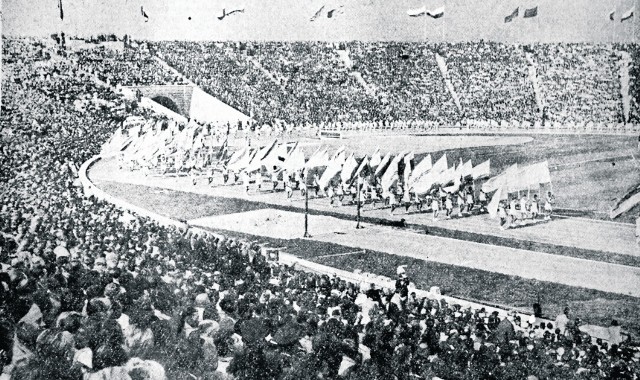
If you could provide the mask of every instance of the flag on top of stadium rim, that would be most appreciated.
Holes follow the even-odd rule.
[[[435,19],[440,18],[444,16],[445,8],[446,7],[442,6],[438,8],[437,8],[434,10],[428,10],[426,13],[426,14]]]
[[[505,23],[509,23],[513,21],[514,19],[518,17],[519,13],[519,7],[518,7],[509,15],[505,17],[504,21]]]
[[[344,14],[344,7],[345,6],[341,5],[339,7],[332,9],[327,12],[327,18],[332,18],[340,14]]]
[[[315,13],[310,19],[311,22],[315,21],[322,13],[325,7],[325,5],[322,5],[320,9],[317,11]]]
[[[222,15],[218,16],[218,20],[223,20],[225,17],[230,16],[235,13],[244,13],[244,8],[235,9],[231,11],[227,12],[227,10],[223,8],[222,11]]]
[[[417,17],[422,16],[426,14],[427,10],[425,6],[422,7],[408,10],[407,11],[408,16],[413,17]]]
[[[538,14],[538,6],[535,6],[535,7],[528,9],[525,10],[524,13],[523,17],[525,18],[529,18],[536,17]]]
[[[615,11],[615,9],[612,9],[614,10],[610,11],[609,15],[609,19],[612,21],[614,21]]]
[[[635,7],[635,6],[630,9],[622,14],[621,18],[621,22],[623,22],[630,19],[634,17]]]
[[[60,18],[62,21],[64,17],[62,4],[62,0],[59,0],[58,5],[58,6],[60,13]]]
[[[144,10],[143,6],[141,6],[141,15],[145,18],[145,22],[148,22],[149,18],[149,17]]]

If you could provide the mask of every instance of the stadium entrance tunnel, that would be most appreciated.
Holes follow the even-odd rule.
[[[157,96],[153,98],[152,99],[152,100],[169,109],[172,111],[182,115],[188,117],[188,115],[184,115],[181,111],[177,104],[171,99],[169,97],[163,96]]]
[[[148,86],[135,86],[127,87],[135,93],[141,93],[142,96],[146,97],[171,110],[187,118],[190,118],[191,105],[194,88],[193,86],[185,85],[152,85]]]

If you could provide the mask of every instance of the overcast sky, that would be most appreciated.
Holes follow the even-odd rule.
[[[101,33],[130,34],[137,39],[200,40],[378,40],[439,41],[443,39],[451,41],[489,39],[521,42],[542,41],[586,41],[607,42],[613,40],[629,41],[640,36],[640,0],[546,0],[534,1],[496,0],[328,0],[194,0],[182,1],[160,0],[63,0],[64,20],[59,20],[58,0],[2,0],[3,35],[46,35],[62,30],[71,35],[93,35]],[[426,17],[411,18],[406,15],[406,10],[423,6],[433,9],[445,5],[445,17],[436,20]],[[326,10],[344,4],[344,13],[329,19],[324,15],[314,22],[308,20],[323,4]],[[226,17],[223,21],[216,19],[224,7],[228,10],[244,8],[246,12]],[[522,19],[524,9],[538,5],[538,18]],[[620,23],[620,15],[634,6],[635,1],[636,18]],[[510,24],[504,24],[504,17],[520,7],[520,17]],[[140,13],[141,5],[150,18],[147,23]],[[615,21],[609,21],[609,13],[616,9]]]

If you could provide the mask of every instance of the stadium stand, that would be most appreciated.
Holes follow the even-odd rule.
[[[326,129],[358,129],[363,122],[370,128],[383,128],[427,121],[441,125],[500,125],[525,124],[525,128],[535,125],[572,130],[605,130],[607,124],[616,126],[625,122],[622,101],[619,46],[610,45],[570,44],[551,44],[519,45],[480,41],[472,43],[438,44],[386,42],[353,42],[341,44],[311,43],[205,43],[187,42],[159,43],[153,47],[171,65],[199,82],[214,96],[218,96],[244,112],[254,115],[260,124],[282,119],[286,122],[319,124]],[[636,120],[638,112],[637,91],[637,46],[626,45],[632,56],[630,71],[631,121]],[[451,91],[447,91],[447,80],[461,99],[461,109],[457,108]],[[446,72],[438,69],[437,55],[444,57]],[[349,56],[350,68],[338,57]]]
[[[578,329],[580,321],[570,314],[561,316],[555,325],[488,313],[411,295],[407,276],[400,271],[394,289],[374,289],[327,276],[302,272],[267,259],[252,243],[166,227],[83,193],[78,181],[78,166],[100,152],[100,148],[128,115],[157,118],[98,83],[66,60],[31,42],[3,40],[3,74],[3,88],[0,184],[2,203],[0,211],[0,366],[3,379],[226,379],[293,379],[334,378],[340,373],[346,379],[491,378],[633,379],[640,369],[638,348],[619,338],[619,326],[612,322],[610,342],[594,341]],[[108,63],[94,69],[120,81],[125,78],[109,71],[122,69]],[[233,70],[228,74],[248,72],[233,59],[218,71]],[[209,80],[219,88],[231,91],[232,85]]]
[[[83,70],[93,74],[105,83],[116,84],[123,86],[148,85],[153,85],[186,84],[181,78],[168,70],[156,61],[154,57],[150,55],[148,51],[141,49],[127,49],[122,52],[110,49],[100,48],[102,49],[91,49],[81,50],[76,53],[79,67]]]

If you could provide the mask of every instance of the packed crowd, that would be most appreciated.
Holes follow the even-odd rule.
[[[574,123],[590,121],[599,122],[615,122],[623,120],[619,75],[615,62],[618,58],[614,53],[613,46],[607,45],[566,44],[536,45],[535,54],[539,67],[538,74],[545,92],[548,111],[548,116],[551,121],[570,122]]]
[[[395,289],[379,290],[368,284],[350,284],[336,277],[306,273],[270,260],[253,244],[161,225],[85,194],[78,182],[78,165],[95,155],[124,119],[115,110],[123,100],[108,89],[79,76],[64,60],[45,60],[46,73],[39,69],[44,53],[25,54],[15,63],[3,62],[3,89],[0,182],[2,205],[0,212],[0,379],[227,379],[301,379],[334,378],[339,374],[347,379],[475,378],[604,379],[635,379],[639,370],[637,348],[621,338],[615,322],[609,343],[593,340],[579,330],[580,320],[567,312],[551,323],[465,308],[434,299],[417,299],[405,271],[399,271]],[[129,102],[124,108],[131,115],[146,114]],[[17,48],[13,41],[3,39],[3,51]]]
[[[159,56],[211,93],[239,109],[254,116],[260,123],[281,120],[295,124],[348,123],[386,123],[425,120],[445,125],[503,121],[548,124],[620,123],[624,121],[617,64],[616,46],[580,44],[541,44],[523,46],[481,41],[477,43],[442,44],[383,42],[353,42],[337,45],[317,42],[273,43],[227,43],[169,42],[154,44],[152,48]],[[457,108],[436,60],[437,54],[445,58],[448,78],[461,101],[461,109]],[[633,52],[632,78],[636,77],[638,63],[637,54]],[[631,106],[632,122],[638,112],[638,104],[636,99]],[[536,101],[534,81],[539,84],[540,102]],[[635,82],[630,90],[632,99],[638,98]],[[637,53],[635,44],[624,47]],[[530,52],[532,60],[525,57]]]
[[[449,46],[444,49],[454,87],[458,90],[462,97],[461,101],[466,117],[475,120],[489,120],[526,121],[533,123],[540,118],[536,103],[532,84],[528,76],[528,67],[523,48],[519,46],[492,42],[481,42],[479,43],[460,43]]]
[[[74,58],[81,69],[97,76],[97,78],[106,83],[113,85],[130,86],[153,85],[182,85],[187,84],[182,78],[158,62],[147,50],[142,48],[136,49],[127,49],[120,51],[109,49],[102,47],[98,49],[90,49],[80,50],[76,52]]]

